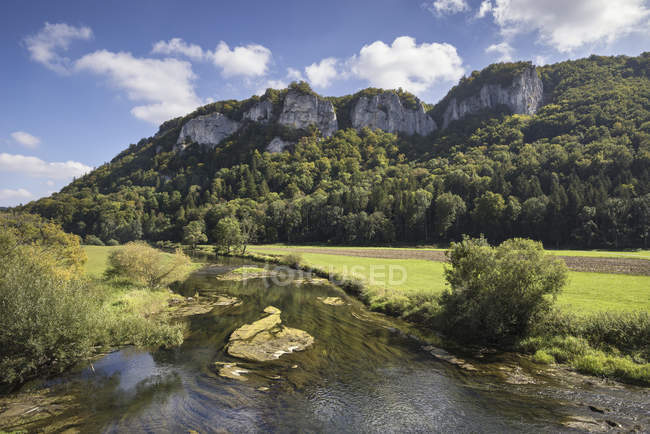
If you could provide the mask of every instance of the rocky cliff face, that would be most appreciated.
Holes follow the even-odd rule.
[[[417,108],[408,108],[403,105],[398,95],[390,91],[386,91],[371,97],[361,96],[354,106],[351,113],[351,121],[353,128],[360,129],[364,127],[377,128],[390,133],[402,133],[410,135],[417,134],[425,136],[437,129],[435,122],[425,111],[421,103],[417,100]]]
[[[515,114],[534,114],[541,105],[543,98],[543,85],[534,66],[532,66],[513,78],[512,85],[506,87],[496,84],[486,84],[482,86],[479,93],[460,100],[456,98],[451,99],[443,114],[443,128],[447,127],[451,121],[463,119],[466,115],[476,113],[482,110],[495,108],[499,105],[505,105]]]
[[[234,133],[239,129],[241,124],[220,113],[215,113],[208,115],[199,116],[190,120],[183,125],[177,143],[179,145],[190,143],[197,143],[202,145],[213,146],[219,143],[224,139]]]
[[[284,151],[285,148],[291,145],[291,142],[286,141],[279,137],[274,137],[269,143],[266,147],[266,150],[271,153],[278,153]]]
[[[287,94],[284,101],[283,109],[278,120],[279,124],[295,128],[306,128],[312,125],[316,125],[325,137],[331,136],[338,128],[338,124],[334,108],[331,102],[317,97],[316,95],[306,94],[291,90]]]
[[[268,100],[263,100],[265,101],[260,101],[255,104],[247,111],[243,115],[243,120],[247,120],[255,122],[267,123],[271,121],[272,119],[273,106],[272,102]]]

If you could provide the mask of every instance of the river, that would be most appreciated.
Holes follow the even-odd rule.
[[[187,318],[189,333],[180,349],[149,352],[126,347],[45,384],[73,401],[70,409],[27,426],[31,430],[64,430],[70,428],[84,432],[333,432],[553,432],[577,429],[604,429],[615,426],[643,431],[650,429],[650,397],[648,389],[609,384],[555,368],[542,368],[507,355],[470,361],[479,371],[468,370],[435,357],[423,348],[427,336],[404,322],[368,311],[360,302],[328,284],[278,285],[264,278],[239,282],[217,280],[216,276],[251,261],[229,259],[195,273],[184,285],[184,295],[229,294],[242,300],[241,306],[217,307],[212,312]],[[307,350],[285,355],[272,362],[239,362],[224,351],[229,335],[241,325],[258,320],[266,306],[279,307],[283,324],[309,332],[316,340]],[[214,362],[236,362],[248,372],[246,382],[221,377],[215,372]],[[325,305],[317,297],[340,296],[347,302],[342,306]]]

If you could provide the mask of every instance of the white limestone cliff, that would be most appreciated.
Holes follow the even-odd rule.
[[[207,115],[199,116],[188,121],[183,126],[176,144],[181,146],[185,144],[195,143],[208,146],[215,146],[224,139],[237,131],[241,124],[220,113],[215,113]]]
[[[447,127],[451,121],[462,119],[469,114],[473,114],[485,109],[495,108],[499,105],[505,105],[515,114],[526,114],[531,115],[536,113],[537,109],[541,106],[543,98],[543,85],[534,66],[531,66],[518,75],[514,77],[510,86],[504,87],[498,84],[484,84],[478,93],[463,99],[452,98],[443,113],[443,128]]]
[[[308,94],[304,94],[290,89],[284,100],[283,109],[278,120],[279,124],[295,128],[306,128],[312,125],[317,126],[324,137],[330,137],[338,128],[337,117],[331,102],[317,97],[316,95]]]
[[[417,108],[410,108],[403,105],[398,95],[391,91],[385,91],[372,97],[364,96],[360,97],[354,106],[350,115],[353,128],[360,129],[364,127],[377,128],[390,133],[402,133],[410,135],[417,134],[425,136],[431,133],[437,129],[436,123],[425,111],[420,101],[416,100]]]

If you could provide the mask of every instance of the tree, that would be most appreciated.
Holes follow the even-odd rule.
[[[476,239],[464,238],[462,242],[452,244],[447,255],[451,266],[445,269],[445,276],[451,288],[443,294],[440,300],[444,330],[458,339],[475,343],[504,346],[512,343],[526,334],[532,322],[550,309],[552,302],[567,281],[567,268],[563,261],[545,254],[541,243],[519,238],[506,240],[497,247],[491,247],[484,238]]]
[[[460,196],[447,192],[442,194],[436,198],[435,205],[435,225],[439,235],[444,238],[449,230],[457,220],[459,216],[463,215],[466,211],[466,204]]]
[[[18,244],[24,246],[40,247],[47,252],[48,260],[52,261],[52,265],[59,278],[69,280],[83,273],[87,257],[82,247],[78,236],[64,232],[60,226],[36,215],[20,213],[14,214],[0,213],[0,232],[11,233]]]
[[[195,249],[198,243],[207,242],[207,236],[205,233],[205,223],[201,220],[194,220],[187,224],[183,229],[183,240],[185,244],[191,245],[192,249]]]
[[[257,226],[255,222],[252,217],[246,215],[239,223],[241,231],[242,254],[246,254],[245,253],[247,246],[250,242],[254,241],[256,236]]]
[[[214,231],[213,237],[215,240],[215,250],[219,253],[224,253],[229,254],[232,248],[239,247],[242,243],[242,235],[239,223],[234,217],[225,217],[220,219]]]

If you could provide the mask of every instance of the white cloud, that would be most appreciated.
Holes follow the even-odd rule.
[[[92,38],[92,30],[88,27],[76,27],[63,23],[51,24],[46,22],[44,26],[38,33],[26,37],[24,41],[26,47],[30,53],[32,59],[44,65],[48,68],[59,73],[65,74],[69,72],[70,63],[70,59],[61,55],[58,51],[66,51],[73,40],[87,40]]]
[[[256,95],[260,96],[264,94],[268,88],[277,89],[283,89],[288,86],[288,82],[282,80],[278,80],[270,79],[272,80],[267,80],[262,84],[260,86],[255,92]]]
[[[46,162],[36,157],[17,154],[0,153],[0,171],[11,172],[38,178],[63,179],[67,179],[80,176],[92,170],[92,168],[82,163],[74,161],[60,162]]]
[[[324,88],[329,86],[332,80],[336,78],[339,74],[336,69],[338,61],[334,58],[330,57],[321,60],[319,63],[313,63],[305,68],[305,72],[309,82],[318,87]]]
[[[39,145],[41,141],[39,138],[32,135],[26,132],[22,131],[17,131],[10,134],[13,140],[23,146],[27,148],[34,149]]]
[[[431,4],[426,6],[431,12],[439,16],[458,13],[471,10],[469,6],[465,0],[436,0]]]
[[[372,86],[384,88],[393,88],[400,87],[415,93],[423,92],[433,85],[436,81],[457,81],[464,73],[463,63],[454,46],[446,43],[428,43],[416,44],[415,38],[403,36],[395,39],[390,46],[381,41],[376,41],[361,48],[359,55],[352,58],[348,61],[353,75],[369,81]]]
[[[301,72],[297,69],[295,69],[291,67],[287,68],[287,78],[293,81],[299,81],[304,80],[304,78]]]
[[[214,64],[222,69],[222,74],[226,77],[238,76],[238,75],[250,77],[265,75],[271,60],[271,51],[262,45],[252,44],[245,46],[238,46],[231,50],[227,43],[221,41],[216,48],[210,55]]]
[[[534,31],[538,33],[540,41],[562,52],[569,52],[587,44],[603,42],[610,43],[619,38],[636,31],[647,30],[650,11],[645,4],[645,0],[535,0],[496,0],[492,10],[495,23],[499,26],[503,35],[507,36]]]
[[[484,0],[481,4],[478,12],[476,16],[478,18],[483,18],[489,13],[492,11],[493,7],[491,0]]]
[[[166,55],[181,54],[193,60],[200,60],[204,59],[205,54],[202,48],[195,44],[187,44],[182,38],[173,38],[168,41],[159,41],[154,44],[152,50],[152,54],[161,54]]]
[[[34,197],[31,192],[23,188],[19,188],[17,189],[0,189],[0,206],[12,206],[21,203],[30,199]]]
[[[512,46],[511,46],[506,42],[500,42],[502,43],[490,45],[485,51],[487,53],[495,53],[499,54],[498,62],[511,62],[513,58],[512,55],[514,50]]]
[[[548,62],[546,56],[538,55],[536,56],[535,57],[533,63],[536,65],[541,66],[546,65]]]
[[[125,91],[130,100],[146,103],[135,107],[130,112],[136,117],[154,124],[158,124],[173,117],[187,114],[203,103],[196,94],[193,83],[195,77],[190,62],[170,58],[164,59],[140,58],[133,57],[131,53],[121,52],[117,53],[101,50],[85,55],[74,63],[77,71],[88,71],[108,77],[114,86]]]

